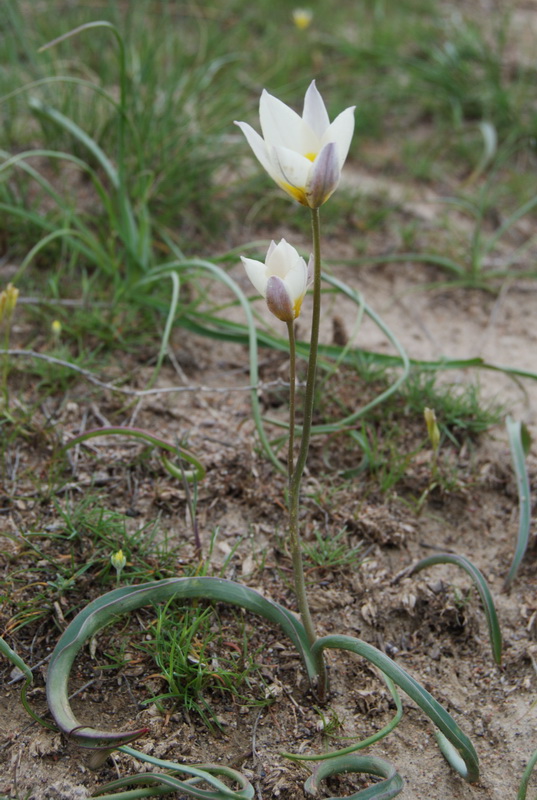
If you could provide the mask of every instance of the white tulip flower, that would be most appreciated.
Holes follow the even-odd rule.
[[[268,249],[265,262],[243,257],[241,259],[250,280],[256,289],[266,300],[269,310],[279,319],[286,322],[292,322],[300,313],[302,303],[312,276],[312,257],[308,265],[293,246],[283,238],[277,246],[273,240]]]
[[[339,182],[342,168],[347,156],[354,129],[354,106],[346,109],[331,123],[323,100],[313,80],[306,92],[302,117],[284,103],[263,90],[259,108],[262,137],[247,123],[237,122],[260,163],[277,184],[300,203],[311,208],[318,208],[331,196]]]

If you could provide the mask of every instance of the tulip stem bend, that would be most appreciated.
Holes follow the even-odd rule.
[[[297,601],[302,621],[310,644],[314,643],[317,638],[309,607],[307,596],[299,531],[299,504],[301,483],[309,449],[314,405],[321,304],[321,258],[320,235],[320,216],[318,208],[311,208],[314,264],[313,285],[313,307],[311,328],[310,347],[304,403],[301,437],[296,463],[294,463],[295,389],[295,371],[294,332],[291,322],[288,326],[290,349],[290,431],[288,468],[289,472],[289,536]],[[323,661],[320,670],[317,691],[321,702],[327,695],[327,676]]]

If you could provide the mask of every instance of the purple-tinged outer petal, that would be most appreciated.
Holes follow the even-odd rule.
[[[339,182],[340,176],[340,171],[337,151],[337,147],[332,141],[324,146],[314,163],[309,182],[306,188],[306,196],[308,204],[311,208],[318,208],[327,200],[336,188]]]
[[[291,322],[295,319],[293,304],[283,280],[279,277],[273,275],[268,279],[267,286],[266,300],[269,310],[279,319],[286,322]]]
[[[314,257],[313,252],[310,256],[307,266],[307,286],[313,283],[314,277]]]

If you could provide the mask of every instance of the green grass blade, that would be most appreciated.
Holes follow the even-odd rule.
[[[510,568],[504,583],[504,589],[509,589],[515,578],[526,551],[529,540],[531,520],[531,501],[529,481],[526,463],[525,443],[528,439],[527,431],[521,422],[513,420],[511,417],[507,417],[506,423],[512,459],[515,472],[519,502],[519,523],[516,550]]]
[[[524,771],[519,788],[517,794],[516,800],[526,800],[526,797],[528,784],[536,764],[537,764],[537,750],[535,750],[528,762]]]
[[[119,176],[117,171],[110,160],[99,145],[74,122],[57,110],[45,104],[37,98],[29,98],[29,105],[32,111],[38,116],[43,117],[49,121],[54,123],[65,130],[82,144],[95,158],[102,168],[115,189],[119,190]]]
[[[99,747],[113,748],[126,744],[144,733],[146,729],[133,730],[125,732],[99,730],[79,723],[70,706],[68,696],[68,683],[70,671],[77,653],[90,638],[119,614],[126,613],[146,605],[166,601],[171,598],[182,599],[200,599],[224,602],[244,608],[263,617],[276,624],[289,636],[302,658],[311,680],[316,677],[323,652],[312,654],[303,626],[294,615],[282,606],[265,598],[253,589],[220,578],[204,577],[175,578],[143,584],[133,587],[121,587],[94,600],[79,613],[62,634],[52,654],[47,677],[47,698],[50,710],[59,728],[82,746],[93,748]]]
[[[158,280],[167,277],[172,281],[172,296],[170,302],[168,313],[155,368],[147,386],[148,389],[152,388],[160,372],[161,367],[168,350],[168,346],[179,301],[180,285],[179,277],[175,271],[171,270],[158,276]],[[141,281],[139,285],[142,285],[155,282],[157,279],[154,275],[150,275]]]
[[[336,288],[359,306],[363,304],[365,314],[377,325],[399,354],[402,373],[387,389],[376,397],[372,401],[336,423],[336,428],[332,425],[328,426],[318,425],[313,427],[312,432],[317,433],[333,432],[346,426],[351,425],[358,419],[365,415],[368,411],[380,404],[396,391],[407,378],[410,370],[410,361],[406,352],[395,335],[367,303],[363,303],[359,293],[334,277],[323,273],[323,279]]]
[[[457,757],[452,759],[450,751],[443,751],[451,766],[468,782],[478,781],[479,775],[479,764],[477,755],[471,742],[440,703],[408,673],[394,661],[379,650],[357,638],[344,635],[330,635],[318,639],[312,647],[312,655],[320,655],[326,648],[348,650],[367,659],[390,677],[394,683],[409,695],[439,729],[455,749]]]
[[[389,800],[399,794],[403,788],[403,781],[392,765],[388,762],[381,758],[352,755],[338,757],[322,762],[316,766],[313,773],[306,781],[304,787],[306,793],[311,795],[318,796],[320,782],[331,776],[350,772],[370,774],[384,778],[384,780],[367,788],[346,796],[345,800]],[[326,800],[340,800],[334,796],[326,798]]]
[[[419,561],[410,571],[410,575],[437,564],[454,564],[462,568],[472,579],[482,601],[488,626],[491,646],[494,659],[497,664],[501,666],[502,652],[502,635],[493,599],[485,578],[477,567],[463,555],[443,553],[427,557]]]
[[[173,477],[180,479],[184,478],[189,481],[198,481],[203,479],[205,475],[205,469],[196,456],[186,449],[168,442],[144,430],[131,427],[104,427],[106,428],[91,429],[69,440],[62,450],[66,450],[89,439],[110,435],[120,435],[138,438],[163,450],[176,454],[182,459],[193,465],[194,470],[184,471],[175,467],[163,453],[160,454],[164,466]]]

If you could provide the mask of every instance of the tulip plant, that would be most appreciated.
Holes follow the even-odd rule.
[[[309,450],[314,404],[321,304],[321,257],[320,208],[336,190],[354,131],[354,108],[347,108],[331,123],[323,99],[313,81],[306,92],[302,117],[264,90],[260,102],[261,137],[248,123],[237,122],[258,160],[283,191],[311,211],[313,254],[307,263],[287,240],[271,243],[264,262],[243,257],[246,273],[272,313],[288,327],[290,360],[289,437],[287,455],[288,487],[288,533],[300,619],[289,610],[248,587],[229,580],[202,576],[169,579],[117,588],[96,599],[80,611],[61,636],[51,656],[47,679],[47,703],[58,728],[76,744],[105,752],[118,749],[152,765],[154,771],[120,779],[102,788],[99,793],[106,798],[137,798],[174,792],[212,800],[252,800],[255,789],[242,774],[220,765],[182,765],[154,758],[131,747],[129,743],[146,732],[145,728],[123,731],[102,730],[80,722],[69,704],[68,681],[73,662],[81,648],[119,613],[128,613],[144,605],[179,598],[225,602],[261,616],[280,628],[297,650],[320,703],[329,693],[323,653],[328,649],[350,651],[366,659],[378,668],[393,698],[396,713],[390,723],[367,739],[326,754],[283,754],[288,758],[314,764],[304,788],[307,793],[316,794],[321,780],[338,773],[366,773],[381,777],[381,781],[350,796],[354,798],[392,798],[402,790],[402,781],[394,767],[376,756],[360,756],[355,752],[384,738],[400,722],[402,707],[397,686],[409,695],[435,725],[439,747],[449,763],[468,782],[479,778],[478,758],[471,742],[448,713],[425,688],[383,652],[356,637],[339,634],[318,637],[309,608],[302,559],[299,524],[300,488]],[[299,428],[295,422],[296,410],[295,387],[296,379],[294,321],[299,316],[309,286],[312,284],[312,316],[306,384]],[[25,688],[31,680],[31,671],[1,638],[0,649],[26,676]],[[123,565],[123,553],[113,553],[111,560],[118,573]],[[159,446],[169,450],[171,446],[158,440]],[[230,788],[230,781],[239,788]]]

